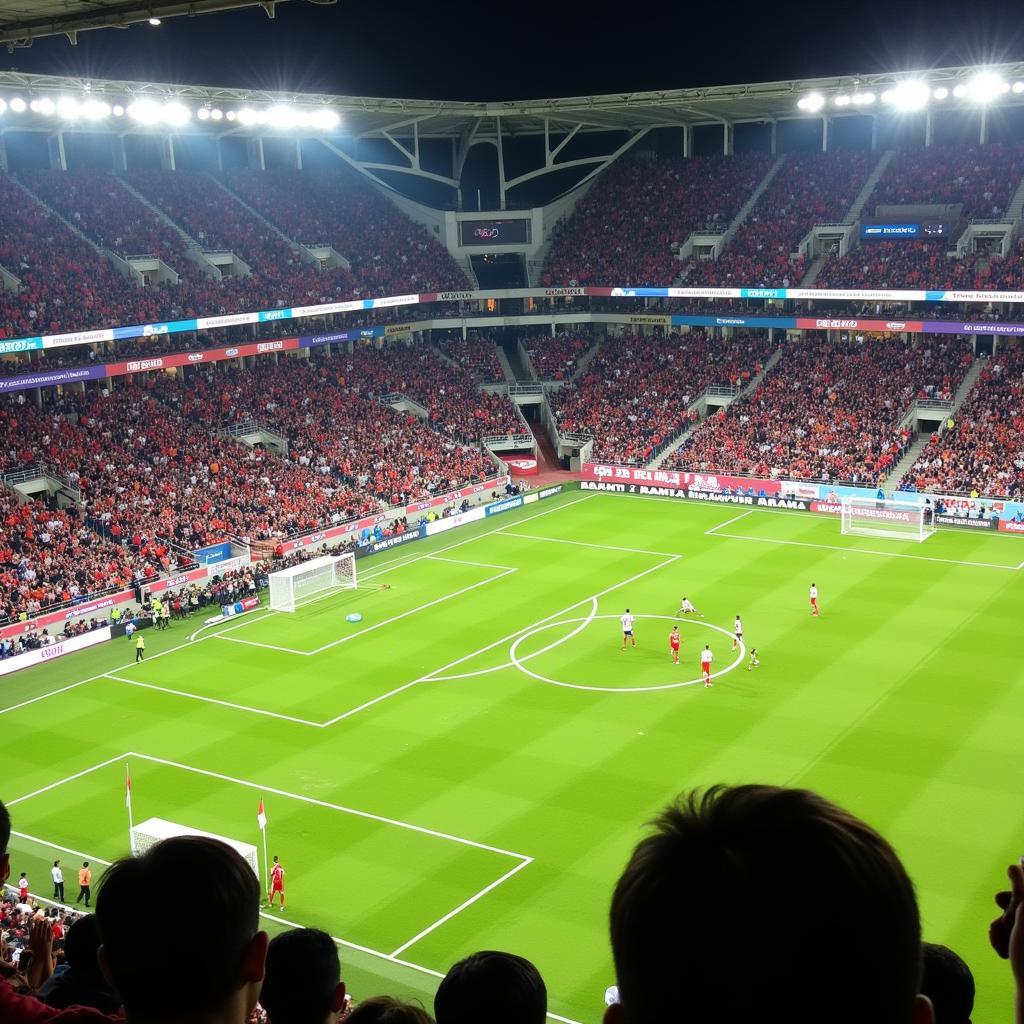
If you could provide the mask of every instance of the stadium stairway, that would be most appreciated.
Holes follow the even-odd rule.
[[[1022,179],[1015,192],[1007,208],[1007,219],[1011,220],[1015,223],[1021,220],[1024,215],[1024,179]]]
[[[808,267],[804,277],[800,283],[800,288],[806,288],[811,287],[819,272],[825,264],[827,257],[822,255],[815,258]]]
[[[844,218],[844,223],[852,223],[858,220],[864,207],[873,193],[881,177],[884,173],[895,152],[891,149],[883,152],[875,167],[865,182],[860,192],[851,205]]]
[[[498,343],[495,347],[497,357],[506,379],[507,383],[512,384],[518,383],[508,357],[505,352],[504,346]]]
[[[722,237],[722,251],[724,252],[740,227],[741,227],[764,192],[781,169],[786,161],[786,154],[777,158],[775,162],[768,171],[729,225]]]
[[[11,174],[9,179],[18,187],[35,203],[44,207],[47,212],[62,223],[77,236],[85,242],[101,256],[105,259],[107,258],[107,251],[93,239],[88,236],[77,226],[60,212],[49,204],[34,192],[22,181],[15,175]]]
[[[677,451],[705,420],[701,419],[690,426],[670,442],[652,461],[648,463],[646,468],[653,469],[659,468],[670,455]],[[734,404],[752,393],[783,355],[780,347],[774,351],[762,368],[761,372],[752,377],[748,383],[732,400],[730,404]],[[690,408],[699,407],[701,400],[700,395]]]
[[[905,478],[933,435],[928,433],[916,434],[913,442],[899,462],[895,465],[886,482],[887,489],[897,491]],[[975,358],[954,395],[950,416],[955,418],[957,412],[972,390],[987,362],[985,359]],[[946,429],[944,424],[938,429],[940,434]]]

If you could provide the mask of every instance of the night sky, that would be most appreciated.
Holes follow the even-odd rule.
[[[540,98],[922,68],[1024,59],[1024,22],[1018,4],[999,0],[900,0],[770,4],[665,2],[661,5],[546,3],[399,3],[340,0],[336,6],[314,6],[295,0],[281,4],[273,21],[259,8],[201,17],[168,19],[162,26],[86,32],[73,47],[62,37],[37,40],[31,48],[0,57],[2,67],[25,71],[299,91],[315,90],[354,95],[473,100]]]

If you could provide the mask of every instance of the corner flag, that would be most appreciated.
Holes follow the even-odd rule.
[[[267,825],[267,817],[265,812],[263,799],[261,797],[259,804],[257,815],[258,824],[261,831],[265,830]]]
[[[126,806],[130,812],[132,804],[131,802],[132,798],[132,782],[131,784],[130,770],[126,764]]]

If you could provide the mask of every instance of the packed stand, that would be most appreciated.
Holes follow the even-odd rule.
[[[877,161],[877,154],[851,150],[826,153],[789,155],[721,256],[714,260],[692,260],[687,263],[683,281],[688,286],[732,287],[741,286],[772,287],[797,287],[806,272],[806,257],[792,258],[800,243],[815,224],[842,222]]]
[[[815,279],[813,287],[827,287],[985,290],[999,287],[999,260],[979,259],[975,254],[959,260],[948,256],[967,221],[1003,217],[1024,173],[1024,147],[991,144],[983,146],[922,148],[896,151],[866,205],[866,216],[871,217],[879,206],[930,205],[960,206],[960,222],[952,225],[952,236],[929,240],[867,240],[845,256],[828,259]]]
[[[342,267],[319,269],[312,261],[302,258],[282,236],[238,202],[208,175],[190,171],[140,171],[130,175],[130,183],[165,212],[206,250],[230,251],[246,262],[253,272],[249,282],[243,276],[241,288],[257,288],[264,306],[298,306],[352,298],[357,290],[355,281],[350,273]],[[229,277],[228,286],[234,287],[234,279]]]
[[[530,361],[537,378],[542,381],[563,381],[571,379],[576,373],[579,360],[595,345],[594,339],[590,334],[579,331],[561,331],[554,335],[547,334],[523,339],[521,343],[529,355]]]
[[[970,350],[961,342],[930,338],[915,346],[877,339],[839,343],[809,339],[785,344],[781,358],[751,396],[710,417],[667,462],[665,468],[828,481],[843,480],[874,485],[882,481],[909,445],[913,434],[899,423],[915,398],[951,399],[971,362]]]
[[[1002,345],[985,367],[967,399],[955,415],[953,428],[932,435],[931,441],[904,479],[904,486],[911,482],[917,490],[956,494],[967,493],[1024,499],[1024,348],[1020,345]]]
[[[478,383],[506,383],[506,375],[499,359],[494,341],[485,335],[470,334],[466,339],[456,336],[438,340],[437,347],[442,354],[459,365],[470,373]]]
[[[621,159],[606,169],[569,217],[556,227],[541,278],[544,286],[651,286],[672,284],[682,269],[675,250],[697,229],[724,231],[774,162],[769,154],[753,153],[739,155],[660,160],[641,156]]]
[[[469,282],[444,245],[371,186],[359,174],[346,168],[331,172],[303,171],[244,171],[227,176],[227,183],[239,196],[296,242],[304,244],[329,244],[350,262],[358,287],[354,293],[363,297],[445,290],[466,290]]]
[[[592,456],[596,461],[643,465],[696,420],[688,408],[706,387],[714,384],[741,386],[757,373],[773,349],[767,332],[738,332],[730,339],[713,338],[697,330],[680,335],[608,338],[580,379],[548,395],[560,432],[588,432],[595,440]]]

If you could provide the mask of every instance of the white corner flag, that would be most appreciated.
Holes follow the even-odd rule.
[[[132,800],[132,786],[129,766],[126,762],[126,806],[128,814],[129,826],[129,848],[133,856],[136,852],[133,819]]]
[[[262,835],[264,869],[265,879],[269,892],[269,866],[267,854],[267,839],[266,834],[267,820],[267,816],[265,811],[263,798],[261,796],[258,808],[257,817],[258,825]]]

